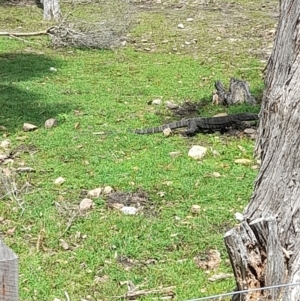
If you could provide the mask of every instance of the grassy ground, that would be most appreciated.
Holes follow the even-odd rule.
[[[263,87],[262,74],[269,44],[273,41],[270,31],[274,28],[277,1],[252,2],[240,1],[215,1],[203,6],[196,2],[182,7],[178,0],[160,3],[144,2],[134,3],[135,21],[130,33],[130,40],[135,42],[114,51],[63,49],[53,50],[44,36],[22,40],[6,37],[0,38],[0,124],[8,129],[2,132],[3,138],[11,141],[10,150],[22,145],[25,149],[11,166],[27,165],[35,169],[37,173],[17,176],[17,183],[31,183],[28,192],[22,196],[22,209],[19,203],[7,197],[2,198],[0,205],[0,224],[1,238],[20,256],[20,300],[66,300],[65,291],[72,300],[118,300],[128,289],[119,282],[129,280],[145,289],[174,286],[176,301],[234,290],[234,278],[211,283],[207,278],[216,273],[231,271],[222,237],[225,232],[236,224],[233,213],[242,211],[250,196],[256,173],[250,166],[236,165],[233,160],[240,158],[252,159],[253,141],[214,134],[202,135],[187,139],[177,135],[165,138],[161,135],[136,136],[125,130],[157,125],[167,120],[178,120],[163,106],[147,105],[149,101],[160,98],[178,103],[201,100],[206,104],[199,113],[206,117],[221,112],[259,111],[259,107],[243,107],[226,108],[209,105],[214,82],[217,78],[227,83],[232,76],[248,80],[251,84],[251,91],[259,98]],[[108,209],[102,196],[95,200],[95,207],[87,214],[71,219],[83,196],[82,191],[108,185],[123,192],[133,192],[142,189],[149,195],[149,208],[137,216],[126,216],[115,210]],[[2,5],[0,13],[0,30],[29,31],[44,28],[50,25],[42,21],[42,13],[34,6],[12,6]],[[221,254],[222,262],[217,271],[208,273],[196,266],[193,257],[203,257],[209,249],[217,249]],[[208,155],[200,163],[187,157],[187,151],[195,143],[209,148]],[[42,128],[45,120],[52,117],[58,118],[58,127],[48,130]],[[24,133],[21,128],[24,122],[30,122],[40,127],[35,132]],[[200,214],[193,215],[190,211],[192,205],[201,205]],[[66,180],[63,185],[57,186],[52,182],[62,175]],[[139,300],[154,300],[154,295],[140,297]],[[180,151],[179,157],[170,157],[169,152]],[[108,135],[93,135],[103,131],[113,131]],[[184,23],[185,28],[181,30],[177,28],[177,23]],[[194,17],[194,22],[186,22],[186,17]],[[213,172],[218,172],[222,177],[212,177]],[[221,156],[214,156],[212,150],[217,150]],[[51,72],[50,67],[56,68],[58,72]],[[69,245],[62,244],[62,239]]]

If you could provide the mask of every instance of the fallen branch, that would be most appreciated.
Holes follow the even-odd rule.
[[[0,36],[35,36],[44,35],[48,34],[50,30],[52,27],[46,30],[34,32],[22,32],[24,33],[20,32],[0,32]]]

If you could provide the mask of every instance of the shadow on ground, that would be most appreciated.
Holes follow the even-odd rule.
[[[68,104],[60,104],[55,102],[51,103],[47,103],[47,99],[46,95],[40,94],[27,88],[26,81],[31,81],[28,85],[32,85],[32,79],[41,79],[41,84],[46,75],[53,76],[49,70],[51,66],[61,67],[61,62],[39,54],[21,54],[5,53],[0,55],[0,125],[5,126],[9,132],[21,130],[24,122],[32,123],[38,126],[42,126],[47,118],[54,117],[60,113],[71,110]]]

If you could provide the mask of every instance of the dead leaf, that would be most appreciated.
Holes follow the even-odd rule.
[[[60,242],[60,246],[65,250],[68,250],[69,249],[69,245],[68,244],[65,240],[61,239],[58,241]]]
[[[197,266],[202,269],[211,270],[216,270],[219,266],[221,262],[220,254],[218,250],[209,250],[208,253],[207,257],[206,255],[206,260],[202,260],[198,257],[194,257],[194,261]]]
[[[74,127],[76,130],[80,128],[80,122],[76,122],[74,126]]]
[[[241,158],[243,159],[236,159],[234,162],[237,164],[245,165],[249,165],[253,163],[252,160]]]
[[[210,281],[214,282],[220,280],[231,278],[232,278],[235,276],[232,274],[221,273],[219,274],[214,275],[207,279]]]
[[[238,149],[244,153],[246,152],[246,149],[242,146],[238,145],[238,147],[237,145]]]
[[[99,277],[101,276],[95,276],[94,281],[94,283],[104,283],[108,281],[109,280],[109,276],[107,275],[102,275],[104,276]]]
[[[12,236],[14,233],[16,229],[16,227],[10,229],[9,228],[6,232],[7,235]]]
[[[16,172],[19,173],[33,173],[37,171],[33,168],[29,167],[20,167],[16,169]]]

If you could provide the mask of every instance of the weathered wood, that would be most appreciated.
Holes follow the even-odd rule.
[[[48,33],[49,28],[48,30],[33,32],[5,32],[7,31],[3,32],[0,32],[0,36],[36,36],[49,34]]]
[[[61,16],[60,6],[59,4],[59,0],[42,0],[41,2],[43,6],[43,16],[44,20],[59,20]]]
[[[240,226],[230,230],[225,234],[224,239],[234,272],[236,279],[238,290],[243,290],[269,286],[284,283],[285,279],[285,273],[284,258],[282,249],[278,239],[276,222],[275,218],[263,219],[255,220],[248,224],[248,222],[242,222]],[[274,300],[280,295],[280,289],[274,289],[270,291],[257,291],[247,295],[244,293],[244,300],[256,300],[259,298],[264,298]]]
[[[0,301],[19,301],[18,292],[18,258],[14,252],[9,248],[0,240]]]
[[[215,83],[215,87],[217,91],[213,96],[213,104],[231,105],[243,103],[248,103],[253,105],[257,103],[256,102],[255,98],[251,95],[250,88],[248,82],[240,80],[233,78],[230,79],[229,89],[227,92],[225,88],[221,81],[216,81]]]
[[[240,227],[240,231],[234,229],[227,233],[225,237],[226,244],[237,278],[237,287],[255,287],[271,285],[282,283],[300,283],[300,199],[300,110],[299,84],[300,80],[300,0],[280,0],[280,16],[273,51],[268,63],[265,84],[266,84],[261,111],[256,151],[261,157],[261,166],[250,202],[244,212],[245,220]],[[284,289],[279,289],[260,294],[274,301],[300,301],[300,284]],[[241,300],[257,300],[254,295],[249,294],[246,296],[242,296]]]

